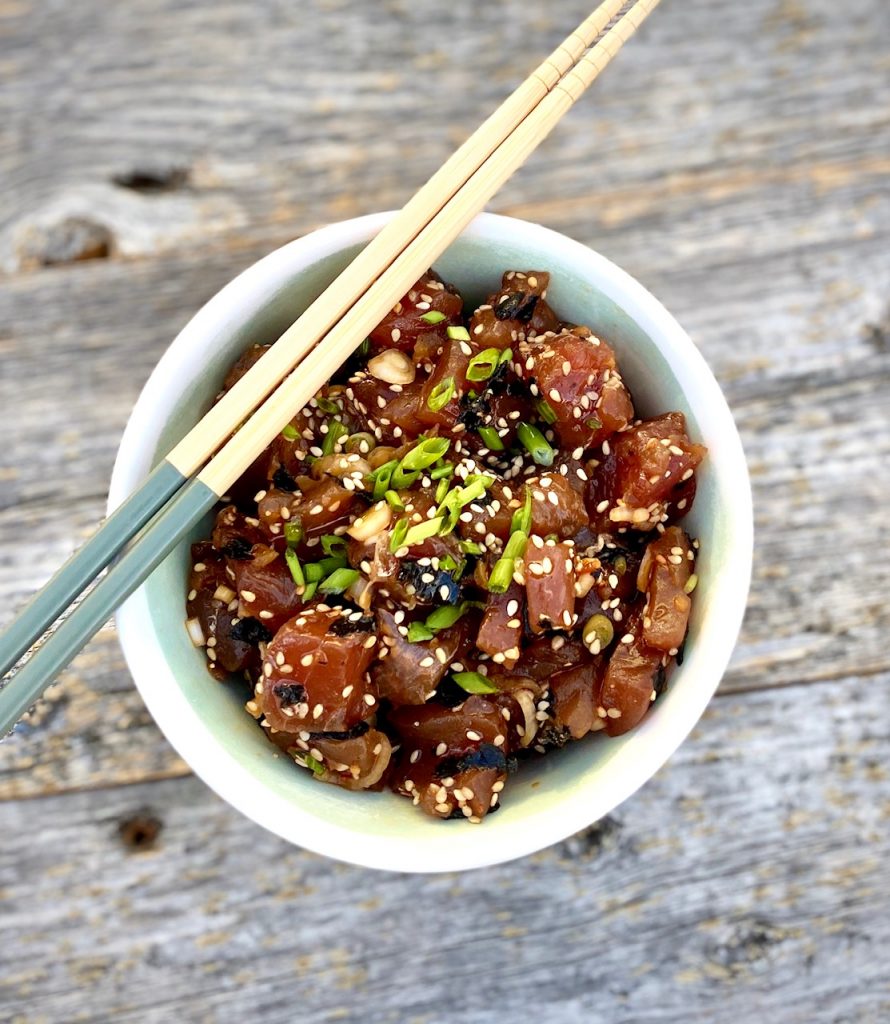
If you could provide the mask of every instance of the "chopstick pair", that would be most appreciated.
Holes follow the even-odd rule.
[[[660,0],[605,0],[508,98],[452,156],[268,351],[174,448],[142,484],[59,571],[0,636],[0,673],[6,674],[47,629],[138,533],[136,541],[0,689],[0,736],[4,735],[88,640],[228,489],[330,376],[536,148],[636,30]]]

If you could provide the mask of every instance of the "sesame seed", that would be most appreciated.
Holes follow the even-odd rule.
[[[479,741],[483,738],[481,734],[473,730],[469,730],[465,733],[468,740],[475,741]]]

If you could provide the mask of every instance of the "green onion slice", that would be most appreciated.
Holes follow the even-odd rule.
[[[454,472],[454,466],[450,463],[443,463],[441,466],[435,466],[430,473],[431,480],[440,480],[444,478],[450,478]]]
[[[335,534],[326,534],[321,537],[321,545],[323,550],[326,555],[335,557],[346,558],[347,543],[346,539]]]
[[[499,362],[500,352],[495,348],[489,348],[480,352],[470,360],[466,374],[467,379],[475,382],[486,380],[492,375]]]
[[[394,554],[405,545],[404,540],[410,525],[408,518],[403,518],[398,521],[393,529],[390,544],[390,552]]]
[[[513,576],[516,558],[524,554],[528,541],[528,535],[521,531],[517,531],[510,536],[503,555],[496,563],[489,578],[488,585],[489,591],[493,593],[505,593],[509,587]]]
[[[534,402],[537,413],[543,421],[549,425],[551,425],[556,422],[557,417],[555,412],[551,405],[544,399],[539,398]]]
[[[478,433],[487,449],[491,451],[503,451],[505,447],[503,442],[497,430],[491,426],[482,426],[478,428]]]
[[[423,622],[415,621],[408,626],[407,640],[411,643],[415,643],[427,641],[433,638],[433,632]]]
[[[370,478],[372,485],[372,497],[375,502],[382,500],[387,490],[389,490],[393,474],[399,464],[397,460],[391,460],[379,467],[371,473]]]
[[[285,552],[285,558],[292,577],[297,587],[305,587],[306,581],[299,559],[296,553],[292,548],[288,548]]]
[[[285,522],[283,533],[288,546],[296,546],[303,540],[304,532],[300,520],[292,520]]]
[[[444,500],[445,496],[448,492],[450,482],[447,478],[443,478],[438,481],[435,497],[435,500],[438,506]]]
[[[455,673],[452,677],[457,684],[466,692],[473,694],[486,694],[498,692],[498,688],[488,681],[486,677],[477,672],[469,671],[467,672]]]
[[[310,754],[304,753],[302,756],[307,768],[311,770],[315,776],[319,776],[325,773],[325,766]]]
[[[340,406],[334,401],[326,397],[318,397],[316,400],[317,407],[323,412],[329,415],[339,415],[341,411]]]
[[[514,512],[511,522],[511,534],[518,531],[529,535],[531,531],[532,507],[532,494],[530,489],[526,487],[526,497],[524,506]]]
[[[498,365],[508,362],[512,359],[513,353],[512,348],[508,347],[502,351],[498,359]]]
[[[339,568],[319,584],[319,589],[325,593],[332,593],[336,594],[343,593],[359,579],[359,571],[347,568]]]
[[[535,463],[549,467],[554,463],[555,452],[539,429],[524,422],[517,427],[517,435],[521,443],[530,453]]]
[[[453,340],[464,341],[470,341],[470,336],[468,330],[462,326],[449,326],[447,329],[447,337]]]
[[[339,440],[349,433],[348,428],[339,420],[334,419],[328,425],[328,429],[324,436],[322,444],[322,450],[323,456],[331,455],[335,453]]]
[[[480,544],[470,540],[463,540],[460,542],[461,550],[467,555],[478,556],[482,555],[484,550]]]
[[[400,464],[403,469],[408,471],[421,470],[427,468],[444,456],[450,447],[451,442],[448,438],[432,437],[422,441],[405,455]]]
[[[286,425],[281,432],[284,438],[289,441],[295,441],[299,436],[297,429],[291,424]]]
[[[449,376],[434,387],[427,401],[427,405],[431,411],[439,411],[447,405],[454,395],[455,391],[455,381],[453,376]]]
[[[387,490],[384,496],[388,504],[396,511],[404,511],[405,507],[397,491],[393,490]]]
[[[446,315],[440,311],[432,310],[421,315],[421,319],[427,324],[434,325],[440,323],[446,319]]]
[[[410,527],[405,534],[403,541],[404,546],[413,546],[421,543],[427,539],[438,534],[443,522],[443,517],[437,517],[425,521]]]

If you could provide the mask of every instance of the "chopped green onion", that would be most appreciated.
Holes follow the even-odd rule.
[[[553,463],[555,454],[554,450],[547,441],[543,434],[535,426],[522,422],[517,429],[517,436],[524,447],[529,451],[535,463],[545,466],[549,466]]]
[[[449,572],[458,569],[458,564],[451,555],[446,555],[439,560],[439,568],[444,571]]]
[[[446,319],[446,315],[440,311],[432,310],[421,315],[421,319],[427,324],[434,325],[439,323]]]
[[[463,540],[460,542],[461,550],[466,554],[478,557],[483,554],[484,550],[480,544],[470,540]]]
[[[318,581],[313,581],[308,583],[302,596],[303,603],[308,603],[314,596],[318,587]]]
[[[512,359],[513,353],[512,348],[508,347],[502,351],[498,359],[498,366],[510,361]]]
[[[347,542],[346,539],[335,534],[326,534],[321,537],[321,546],[326,555],[336,557],[346,557]]]
[[[449,326],[447,329],[447,337],[453,340],[466,341],[470,341],[470,335],[466,328],[462,326]]]
[[[329,423],[327,432],[324,435],[322,446],[322,450],[323,456],[331,455],[335,452],[339,440],[349,433],[348,428],[339,420],[334,420]]]
[[[448,492],[450,484],[450,481],[446,478],[441,478],[438,482],[435,494],[435,500],[437,505],[441,503]]]
[[[582,640],[588,647],[598,640],[600,651],[608,646],[614,637],[614,626],[610,619],[600,612],[591,616],[584,625],[582,632]]]
[[[365,432],[359,432],[351,435],[347,440],[344,446],[344,450],[348,453],[355,454],[366,455],[376,447],[376,440],[372,434]]]
[[[595,417],[591,417],[585,420],[585,425],[589,428],[593,430],[599,430],[602,426],[601,421]]]
[[[335,571],[322,582],[320,584],[319,589],[325,593],[343,593],[359,579],[359,573],[356,569],[340,568]]]
[[[429,615],[426,620],[426,626],[433,631],[437,631],[449,628],[455,624],[467,611],[468,606],[463,604],[452,606],[447,605],[438,608]]]
[[[304,574],[307,582],[312,583],[319,583],[325,578],[326,574],[320,562],[309,563],[304,567]]]
[[[486,490],[494,481],[493,477],[481,474],[473,474],[467,477],[467,486],[453,488],[440,503],[437,515],[444,515],[444,524],[441,532],[444,536],[453,531],[457,524],[461,510],[473,501],[484,496]]]
[[[392,476],[399,464],[397,460],[391,460],[379,467],[371,473],[370,478],[372,485],[372,497],[375,502],[382,500],[386,492],[390,487]]]
[[[285,552],[285,558],[292,577],[297,587],[305,587],[306,581],[299,559],[295,551],[291,548],[287,548]]]
[[[523,507],[515,511],[512,518],[510,530],[511,534],[518,531],[529,535],[531,531],[532,507],[532,494],[530,489],[526,488],[526,499]]]
[[[430,473],[431,480],[440,480],[444,478],[450,478],[454,472],[454,466],[450,463],[444,463],[440,466],[435,466]]]
[[[403,469],[409,471],[420,470],[427,468],[444,456],[450,447],[451,441],[446,438],[434,437],[423,440],[404,456],[400,464]]]
[[[317,564],[321,567],[325,577],[335,570],[339,568],[348,566],[345,548],[342,552],[333,554],[320,560]]]
[[[692,593],[695,590],[698,583],[698,575],[693,573],[689,577],[684,586],[684,591],[687,595]]]
[[[452,677],[457,684],[466,692],[473,694],[485,694],[498,692],[498,688],[488,681],[486,677],[477,672],[468,671],[468,672],[455,673]]]
[[[281,433],[284,438],[289,441],[294,441],[300,436],[296,428],[293,425],[289,424],[284,427]]]
[[[488,348],[479,353],[470,360],[466,374],[467,380],[482,381],[487,379],[492,375],[498,364],[500,353],[496,348]],[[470,340],[468,334],[466,340]]]
[[[404,546],[404,540],[408,530],[410,523],[408,518],[402,518],[396,524],[392,532],[390,544],[390,552],[394,554]]]
[[[323,775],[326,769],[323,764],[310,754],[305,752],[302,756],[307,768],[311,770],[315,776]]]
[[[360,357],[366,356],[370,350],[370,338],[365,338],[356,351],[356,355]]]
[[[330,399],[325,397],[320,397],[316,399],[317,407],[323,412],[329,415],[340,415],[341,409],[337,403]]]
[[[502,556],[496,563],[488,580],[488,590],[493,593],[505,593],[509,587],[513,576],[516,558],[520,557],[525,551],[528,541],[528,537],[522,530],[511,534]]]
[[[283,531],[286,542],[289,546],[296,546],[303,540],[304,532],[300,520],[290,520],[285,522]]]
[[[438,534],[443,522],[441,517],[430,519],[409,528],[403,540],[403,544],[410,547],[421,543],[427,539]]]
[[[427,641],[433,638],[433,632],[423,622],[415,621],[408,626],[407,640],[411,643],[415,643]]]
[[[434,387],[427,401],[427,405],[431,411],[439,411],[447,405],[454,395],[455,391],[455,381],[453,376],[449,376]]]
[[[537,413],[543,421],[549,425],[551,425],[556,422],[557,417],[555,412],[551,405],[544,399],[539,398],[534,402]]]
[[[393,490],[387,490],[384,496],[388,504],[396,511],[404,511],[405,507],[397,492]]]
[[[487,449],[494,451],[503,451],[505,447],[503,442],[496,429],[490,426],[482,426],[478,428],[478,433]]]

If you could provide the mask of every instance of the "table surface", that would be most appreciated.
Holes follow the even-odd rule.
[[[698,728],[654,780],[602,822],[547,852],[495,869],[436,877],[389,875],[345,867],[290,847],[243,819],[194,778],[158,732],[135,692],[109,627],[87,648],[31,721],[0,748],[0,1018],[18,1021],[421,1022],[527,1020],[570,1022],[876,1022],[890,1015],[890,834],[888,593],[890,405],[890,9],[885,0],[665,0],[638,36],[490,208],[544,223],[597,248],[642,280],[684,323],[723,386],[745,440],[755,494],[758,539],[748,618],[730,669]],[[137,393],[172,336],[223,283],[267,251],[323,223],[398,205],[588,8],[590,2],[441,4],[428,0],[213,3],[4,0],[0,4],[0,483],[0,606],[5,619],[100,518],[116,445]]]

